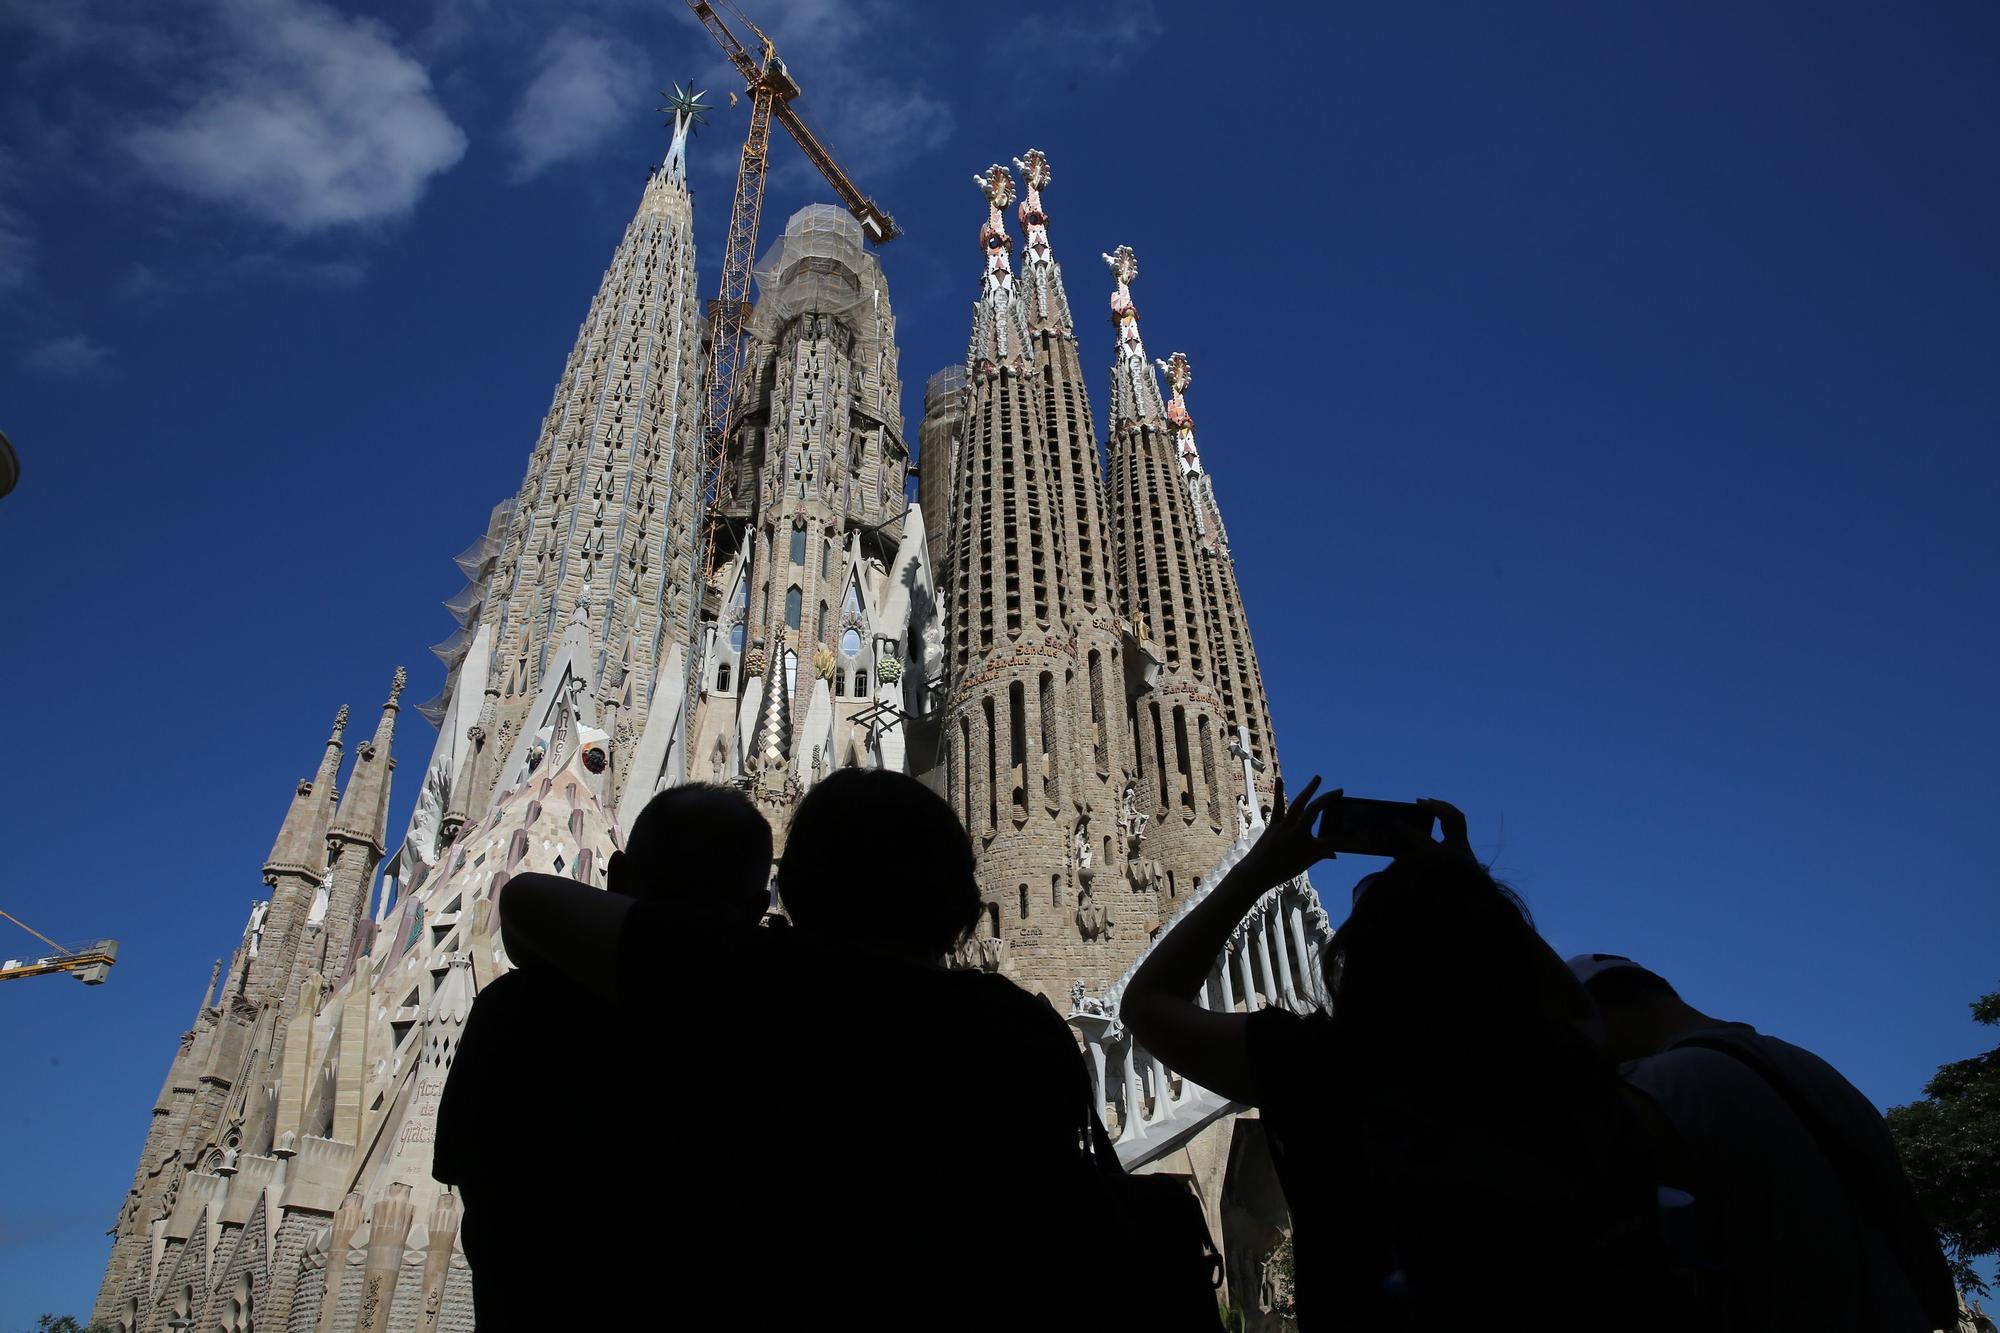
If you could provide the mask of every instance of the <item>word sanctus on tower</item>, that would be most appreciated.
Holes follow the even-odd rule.
[[[1286,1224],[1254,1124],[1137,1049],[1115,1019],[1122,981],[1166,922],[1240,855],[1262,822],[1277,764],[1268,708],[1219,505],[1194,440],[1186,356],[1165,360],[1169,397],[1141,340],[1130,249],[1108,255],[1112,334],[1106,433],[1098,435],[1078,336],[1043,201],[1051,169],[1039,151],[1019,158],[1019,264],[1008,217],[1017,178],[997,164],[982,175],[981,273],[965,362],[930,377],[912,459],[888,282],[852,217],[828,205],[800,210],[756,267],[758,298],[703,559],[702,360],[684,113],[592,300],[516,490],[462,555],[442,692],[412,709],[437,729],[409,827],[392,841],[387,822],[404,671],[350,758],[347,707],[290,797],[239,942],[215,970],[153,1106],[93,1317],[121,1333],[187,1328],[335,1333],[472,1328],[456,1196],[430,1176],[437,1100],[474,997],[508,966],[495,908],[511,876],[537,870],[602,885],[606,861],[651,795],[686,779],[738,785],[783,834],[798,799],[832,770],[857,764],[910,772],[950,799],[974,840],[984,914],[949,965],[1000,971],[1068,1009],[1126,1163],[1190,1176],[1229,1252],[1232,1288],[1254,1287]],[[1207,1002],[1233,1008],[1313,1000],[1325,917],[1302,881],[1272,894],[1217,965]]]

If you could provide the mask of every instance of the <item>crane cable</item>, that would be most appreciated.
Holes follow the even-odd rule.
[[[64,956],[73,955],[75,951],[65,947],[55,942],[4,910],[0,908],[0,916],[20,927]]]

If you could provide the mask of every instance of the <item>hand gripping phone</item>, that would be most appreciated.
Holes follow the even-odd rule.
[[[1332,836],[1335,853],[1393,857],[1409,851],[1418,845],[1433,842],[1432,831],[1435,818],[1431,811],[1414,803],[1344,797],[1328,806],[1321,816],[1320,836]]]

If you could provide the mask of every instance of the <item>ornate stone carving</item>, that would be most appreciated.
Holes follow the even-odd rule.
[[[1075,916],[1082,938],[1089,942],[1111,938],[1115,930],[1116,923],[1107,909],[1096,902],[1093,888],[1086,884],[1080,891]]]

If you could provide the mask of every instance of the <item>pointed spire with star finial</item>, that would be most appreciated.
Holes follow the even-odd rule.
[[[643,751],[672,646],[687,642],[699,594],[689,572],[702,513],[699,435],[702,320],[685,153],[707,104],[691,85],[677,85],[663,97],[674,135],[664,163],[653,169],[573,342],[516,496],[490,541],[492,566],[477,620],[464,626],[478,652],[450,687],[461,699],[451,764],[456,770],[440,825],[458,831],[481,820],[497,793],[516,776],[527,738],[548,725],[565,670],[602,692],[594,725],[609,734],[605,799],[615,807],[634,756]]]
[[[673,136],[660,172],[672,183],[686,186],[686,141],[705,122],[710,105],[704,99],[706,93],[695,90],[691,79],[686,86],[676,83],[671,90],[661,93],[667,102],[657,110],[671,115]]]

